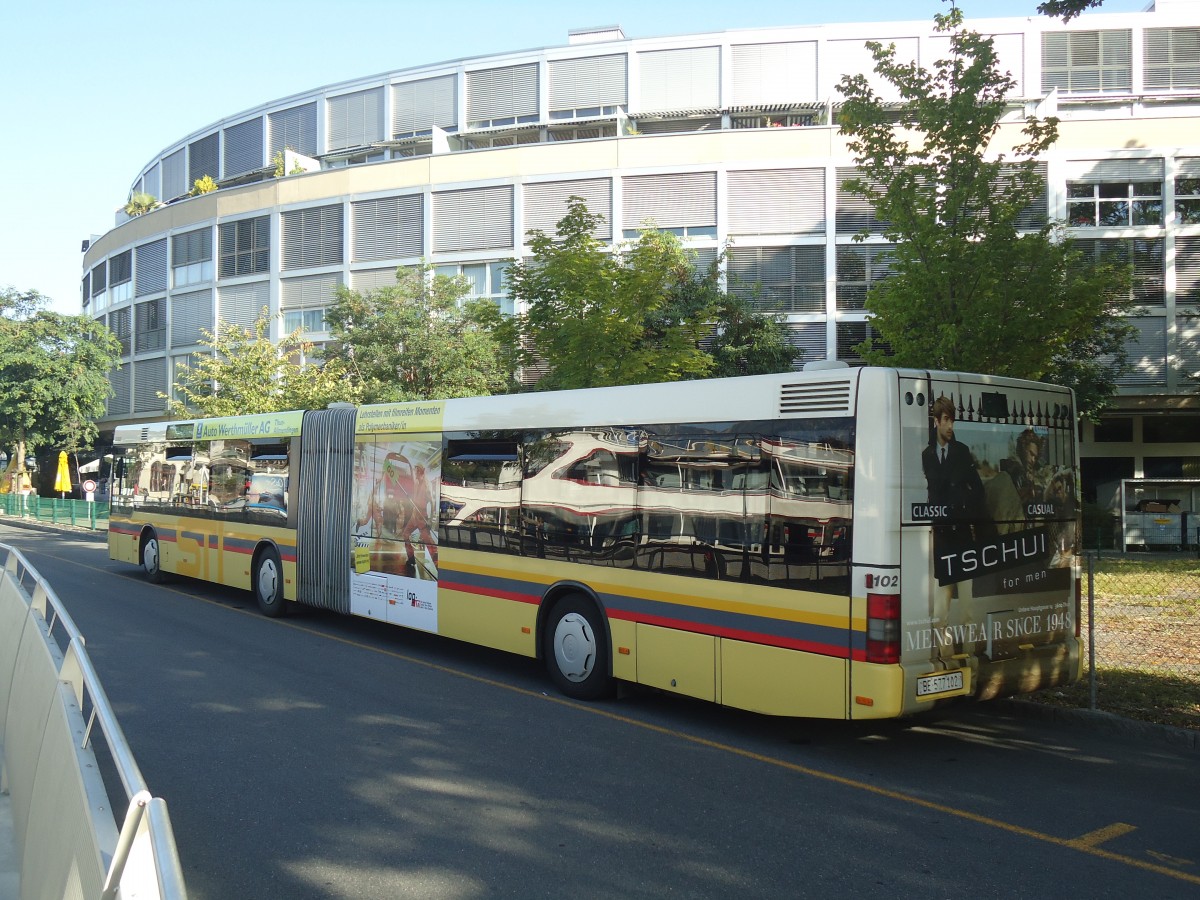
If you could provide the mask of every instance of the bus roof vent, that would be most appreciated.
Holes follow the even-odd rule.
[[[150,431],[149,427],[142,427],[140,434],[140,442],[145,443],[150,442]]]
[[[781,388],[779,412],[781,416],[792,416],[815,413],[833,413],[846,415],[850,413],[851,382],[849,378],[834,380],[811,381],[793,384],[784,384]]]

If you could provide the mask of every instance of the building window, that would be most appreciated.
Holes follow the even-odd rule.
[[[750,301],[758,311],[790,313],[825,313],[825,245],[769,248],[730,248],[728,255],[729,290]]]
[[[219,229],[220,248],[219,275],[222,278],[268,272],[270,264],[270,220],[268,216],[220,224]]]
[[[467,279],[469,286],[468,298],[488,298],[496,303],[503,313],[511,315],[514,311],[514,301],[508,296],[507,269],[512,263],[508,260],[482,263],[445,264],[435,266],[434,274],[450,277],[462,276]]]
[[[586,119],[593,118],[600,118],[608,116],[616,116],[619,111],[620,107],[611,105],[597,106],[558,110],[551,110],[548,117],[552,120]]]
[[[172,236],[172,272],[173,284],[175,288],[211,281],[213,277],[212,238],[211,229],[207,228]]]
[[[1200,224],[1200,176],[1191,176],[1189,177],[1176,177],[1175,182],[1175,207],[1178,223],[1182,225],[1191,224]]]
[[[314,333],[327,331],[324,308],[317,309],[302,309],[285,311],[283,317],[283,331],[288,334],[299,330],[303,333]]]
[[[341,263],[343,259],[343,207],[339,204],[289,211],[282,213],[283,244],[283,269],[306,268]]]
[[[110,299],[111,304],[117,304],[131,299],[133,295],[132,272],[132,251],[126,251],[109,259]]]
[[[1094,425],[1093,440],[1098,443],[1131,443],[1133,439],[1133,419],[1129,417],[1112,417],[1103,419]]]
[[[1108,31],[1079,31],[1045,32],[1042,37],[1042,91],[1047,93],[1056,88],[1063,94],[1126,92],[1131,91],[1132,48],[1130,30],[1112,30]]]
[[[1068,181],[1067,185],[1069,225],[1076,227],[1116,227],[1162,225],[1163,219],[1162,185],[1160,181],[1110,182],[1094,184]]]
[[[551,142],[596,139],[616,136],[616,123],[593,123],[593,124],[570,127],[557,127],[549,129],[548,135]]]
[[[1186,28],[1164,28],[1146,29],[1144,33],[1145,48],[1144,83],[1146,90],[1200,90],[1200,65],[1196,64],[1200,57],[1200,28]]]
[[[165,313],[165,299],[159,299],[138,303],[135,308],[135,346],[138,353],[162,349],[165,345],[166,328]]]

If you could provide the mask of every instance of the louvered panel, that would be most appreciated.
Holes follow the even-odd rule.
[[[782,170],[733,171],[728,174],[728,231],[733,235],[774,234],[823,234],[825,229],[824,169],[788,169]]]
[[[112,392],[106,403],[106,411],[108,416],[128,416],[131,412],[131,399],[130,380],[131,365],[127,362],[120,369],[110,370],[108,374],[108,379]]]
[[[384,139],[384,88],[380,87],[329,98],[327,102],[327,144],[330,151],[352,147],[366,146]]]
[[[1162,386],[1166,379],[1166,319],[1161,317],[1134,317],[1127,321],[1137,329],[1135,335],[1126,343],[1126,350],[1131,368],[1130,372],[1118,379],[1118,384],[1123,387],[1147,387]]]
[[[143,191],[156,199],[160,199],[163,197],[162,188],[162,176],[161,163],[155,163],[145,174],[143,180]]]
[[[356,271],[351,273],[351,285],[354,291],[365,293],[383,288],[393,287],[397,285],[396,267]]]
[[[536,63],[476,71],[467,73],[467,122],[477,122],[538,115],[538,67]]]
[[[651,220],[657,228],[716,226],[716,172],[700,172],[626,177],[623,181],[623,228],[637,228]]]
[[[1200,90],[1200,28],[1164,28],[1160,29],[1146,29],[1144,33],[1144,85],[1147,90]]]
[[[1200,305],[1200,236],[1176,237],[1175,248],[1176,304],[1191,304]]]
[[[327,306],[333,302],[337,290],[342,284],[342,273],[328,273],[281,280],[280,309],[318,308]]]
[[[172,348],[176,348],[194,345],[205,339],[205,331],[211,333],[215,331],[214,324],[213,298],[211,289],[174,295],[170,298],[171,310],[170,344]]]
[[[825,245],[813,245],[799,247],[759,248],[733,246],[727,253],[727,268],[730,291],[748,301],[757,311],[771,313],[825,313]]]
[[[888,224],[876,217],[873,205],[869,200],[847,190],[844,186],[845,181],[862,177],[862,173],[856,167],[837,167],[836,172],[836,231],[839,235],[854,234],[864,231],[877,234],[886,230]]]
[[[568,110],[616,105],[621,106],[627,104],[627,56],[623,54],[586,57],[575,59],[553,60],[549,61],[549,101],[551,110]]]
[[[263,117],[259,117],[225,128],[223,132],[224,154],[224,177],[231,177],[264,168]]]
[[[1200,379],[1200,318],[1187,314],[1176,316],[1177,346],[1176,354],[1179,361],[1179,370],[1181,375],[1191,379]]]
[[[510,185],[433,193],[432,216],[433,238],[433,252],[438,253],[464,250],[505,249],[513,247],[513,190]]]
[[[1065,180],[1070,181],[1096,183],[1151,181],[1163,181],[1163,160],[1159,158],[1131,159],[1073,160],[1065,164]]]
[[[222,286],[218,294],[219,301],[218,315],[221,322],[242,326],[248,328],[252,327],[261,315],[270,315],[270,285],[266,282]]]
[[[1042,88],[1044,93],[1056,88],[1063,93],[1090,93],[1128,91],[1131,86],[1131,61],[1132,55],[1131,34],[1129,30],[1098,31],[1045,32],[1042,36]]]
[[[851,378],[844,378],[783,385],[780,392],[779,414],[782,418],[817,413],[848,414],[852,413],[851,404]]]
[[[138,353],[148,352],[164,349],[166,342],[166,332],[165,297],[138,303],[134,306],[135,314],[135,348]]]
[[[457,76],[452,74],[428,79],[393,84],[392,125],[393,136],[402,136],[428,131],[435,127],[454,130],[457,126]]]
[[[317,104],[314,102],[267,114],[269,135],[268,158],[273,159],[276,154],[288,149],[298,153],[311,156],[317,154]]]
[[[129,355],[132,350],[132,337],[131,314],[130,309],[127,308],[110,312],[108,326],[120,343],[122,355]]]
[[[991,39],[996,53],[998,70],[1012,78],[1015,84],[1008,94],[1014,97],[1026,97],[1024,73],[1025,66],[1024,53],[1025,43],[1023,34],[1001,34],[983,34]],[[951,38],[947,35],[932,35],[921,38],[920,46],[921,50],[920,63],[926,68],[932,68],[938,60],[948,59],[951,55]]]
[[[351,205],[352,225],[352,239],[351,262],[418,256],[423,252],[423,209],[422,194],[413,194],[356,202]]]
[[[188,179],[186,191],[191,189],[196,181],[208,176],[215,180],[220,177],[220,167],[219,156],[220,150],[219,133],[215,132],[188,144]]]
[[[643,52],[637,55],[640,72],[641,95],[637,107],[638,111],[649,112],[685,109],[715,108],[721,106],[720,89],[720,53],[718,47],[705,47]]]
[[[1200,157],[1181,157],[1176,159],[1176,178],[1196,179],[1200,179]]]
[[[113,256],[109,259],[109,286],[114,287],[129,282],[132,278],[132,251],[128,250]]]
[[[821,67],[829,72],[834,84],[838,83],[843,76],[863,74],[880,97],[886,101],[900,100],[898,88],[875,74],[875,60],[864,39],[827,40],[825,47],[826,55]],[[873,39],[885,45],[896,44],[896,61],[901,64],[918,62],[919,46],[917,38],[885,36]]]
[[[717,117],[702,117],[690,116],[685,118],[675,119],[649,120],[641,120],[638,124],[638,131],[644,135],[690,133],[701,131],[719,131],[721,127],[721,119]]]
[[[827,358],[827,328],[825,322],[807,322],[805,323],[791,323],[785,326],[787,340],[796,350],[796,357],[793,361],[793,365],[816,360],[822,360]]]
[[[172,256],[172,266],[177,267],[212,260],[212,229],[208,227],[172,236],[171,252]]]
[[[91,283],[92,297],[105,292],[107,281],[107,261],[102,261],[91,270]]]
[[[135,247],[135,296],[142,296],[163,291],[167,289],[167,239],[161,239]]]
[[[283,248],[283,269],[287,270],[335,264],[343,262],[343,208],[341,204],[282,212]]]
[[[187,180],[186,150],[182,148],[162,159],[162,191],[161,200],[171,200],[186,194],[191,186]]]
[[[798,42],[733,45],[731,49],[732,81],[731,97],[726,105],[739,106],[754,106],[818,101],[816,82],[817,78],[816,41]]]
[[[159,397],[159,393],[165,393],[167,388],[166,373],[166,359],[161,357],[156,359],[140,360],[133,363],[134,381],[134,401],[133,412],[138,413],[156,413],[165,410],[166,400]]]
[[[604,217],[593,232],[593,238],[606,241],[612,239],[612,180],[607,178],[546,182],[526,184],[524,191],[524,231],[539,230],[550,236],[555,236],[558,222],[566,215],[568,198],[573,195],[582,198],[591,213]]]

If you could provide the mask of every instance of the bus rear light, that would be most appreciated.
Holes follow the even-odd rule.
[[[900,596],[893,594],[881,594],[867,593],[867,627],[866,662],[885,664],[895,664],[900,662]]]

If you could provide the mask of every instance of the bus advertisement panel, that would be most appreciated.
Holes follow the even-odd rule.
[[[1039,653],[1057,653],[1077,633],[1075,584],[1078,553],[1078,484],[1075,451],[1075,427],[1065,393],[996,386],[965,378],[934,378],[927,382],[925,409],[913,404],[904,431],[903,508],[907,525],[920,527],[924,542],[905,542],[926,558],[921,579],[909,572],[908,587],[918,586],[924,602],[908,603],[902,627],[902,658],[909,661],[944,661],[948,669],[967,656],[983,662],[980,674],[992,683],[975,687],[987,693],[1011,692],[1019,668],[987,665]],[[925,685],[957,690],[958,681],[933,678]]]

